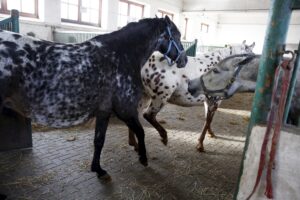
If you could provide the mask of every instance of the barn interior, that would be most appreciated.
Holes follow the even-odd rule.
[[[132,146],[128,145],[128,127],[115,116],[111,116],[101,159],[101,163],[111,176],[112,180],[108,182],[101,181],[90,169],[94,150],[94,136],[95,122],[94,118],[83,124],[67,128],[59,129],[40,125],[12,113],[2,112],[0,116],[0,195],[0,199],[137,199],[201,199],[205,200],[224,199],[246,199],[250,194],[254,186],[263,140],[269,108],[271,104],[271,83],[267,92],[258,97],[253,93],[239,93],[223,101],[215,112],[212,127],[216,137],[206,137],[204,141],[205,152],[199,152],[196,147],[206,119],[204,106],[182,106],[168,103],[157,116],[158,122],[168,131],[168,145],[163,144],[156,129],[140,115],[140,120],[145,131],[145,140],[149,165],[145,167],[139,163],[137,154]],[[245,40],[247,45],[255,44],[253,53],[265,55],[270,51],[277,52],[278,48],[293,51],[296,59],[294,69],[299,63],[300,20],[300,0],[294,0],[157,0],[0,0],[0,28],[19,33],[27,37],[59,43],[81,43],[101,34],[108,34],[121,29],[128,24],[146,18],[163,18],[167,16],[171,19],[181,32],[181,41],[189,56],[197,58],[204,53],[211,53],[223,48],[227,45],[241,45]],[[299,199],[300,177],[297,167],[300,162],[296,152],[300,147],[300,125],[287,125],[283,122],[279,145],[274,166],[278,165],[280,171],[273,172],[273,187],[274,199]],[[268,199],[264,194],[266,174],[263,174],[257,192],[252,199]],[[280,22],[286,25],[275,30],[276,42],[270,39],[271,27]],[[260,101],[264,101],[264,109],[259,110]],[[289,163],[290,168],[284,167],[281,162]],[[278,66],[280,58],[271,64]],[[282,138],[295,143],[286,144]],[[285,181],[288,187],[279,188]],[[260,147],[253,147],[256,140]],[[12,20],[11,25],[7,25],[8,19]],[[250,156],[255,160],[245,160]],[[289,178],[281,178],[280,173]],[[257,165],[251,167],[251,161]],[[299,96],[294,97],[299,103]],[[281,7],[289,8],[288,12]],[[261,61],[260,68],[265,65]],[[291,148],[285,151],[287,145]]]

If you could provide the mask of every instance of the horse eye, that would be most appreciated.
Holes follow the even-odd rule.
[[[219,73],[219,70],[217,68],[213,68],[212,72],[213,71],[215,73]]]

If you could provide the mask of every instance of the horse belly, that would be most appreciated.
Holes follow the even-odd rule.
[[[68,97],[62,99],[58,99],[54,104],[50,97],[46,95],[42,102],[37,102],[31,105],[31,117],[32,121],[38,124],[44,125],[52,127],[67,127],[80,124],[88,120],[91,116],[95,107],[87,106],[92,103],[85,102],[87,103],[85,104],[81,102],[76,102],[76,96],[73,100]],[[96,103],[93,104],[96,105]]]
[[[99,88],[99,81],[95,79],[91,78],[91,80],[86,80],[68,79],[68,77],[64,77],[64,78],[56,80],[55,79],[47,80],[44,86],[40,83],[36,83],[27,88],[26,89],[30,103],[31,119],[38,124],[54,127],[66,127],[76,125],[85,122],[92,116],[100,101],[99,97],[101,93],[105,97],[105,90],[103,93]]]

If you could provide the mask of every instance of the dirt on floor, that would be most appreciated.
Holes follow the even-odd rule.
[[[196,151],[197,140],[205,119],[203,107],[197,107],[185,108],[172,105],[167,105],[157,117],[168,131],[169,141],[167,146],[163,145],[157,132],[149,123],[143,122],[145,130],[145,139],[149,163],[148,167],[142,166],[138,161],[138,156],[132,147],[128,145],[127,128],[123,123],[113,117],[107,130],[107,136],[101,159],[102,166],[112,177],[112,183],[101,183],[94,173],[90,172],[90,167],[93,151],[93,133],[94,124],[93,120],[87,124],[69,129],[49,129],[45,127],[33,127],[33,149],[0,152],[0,193],[7,195],[9,199],[133,199],[179,199],[203,199],[207,200],[232,199],[237,182],[244,144],[246,131],[249,119],[253,94],[239,94],[229,100],[223,101],[215,116],[212,127],[218,138],[206,138],[204,143],[206,152],[200,153]]]

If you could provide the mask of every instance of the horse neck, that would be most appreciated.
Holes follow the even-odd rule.
[[[161,19],[147,19],[141,22],[134,22],[119,30],[101,37],[94,38],[100,42],[104,42],[106,46],[108,46],[113,51],[119,53],[119,56],[126,56],[131,62],[135,64],[131,67],[137,67],[140,69],[146,62],[151,55],[155,50],[157,43],[158,39],[161,34],[165,29],[165,22]]]
[[[231,55],[232,55],[233,52],[230,48],[226,47],[218,50],[217,51],[219,54],[221,58],[222,59],[223,59]]]
[[[260,57],[256,57],[258,58],[253,58],[255,59],[251,62],[245,65],[241,71],[239,76],[243,86],[243,90],[247,91],[248,92],[254,92],[258,74],[259,64]]]
[[[227,47],[217,50],[221,56],[222,58],[226,58],[226,57],[238,54],[242,54],[247,53],[241,46],[235,46],[237,47],[233,47],[229,48]]]

